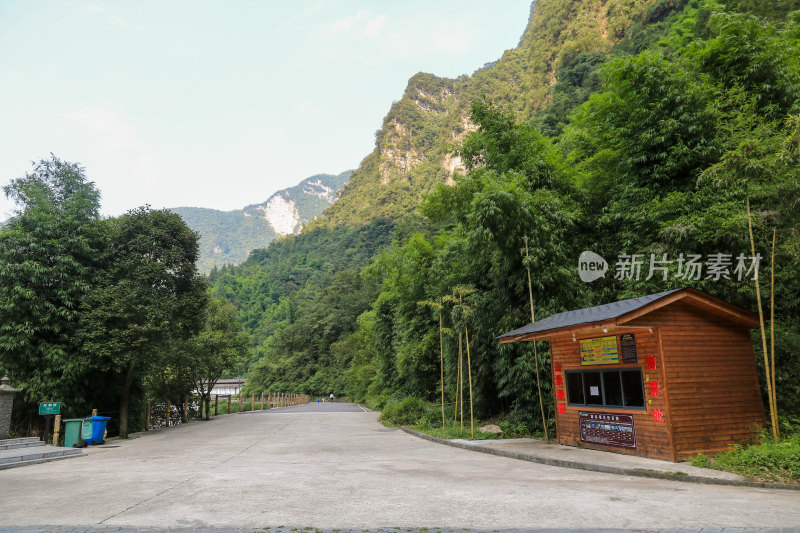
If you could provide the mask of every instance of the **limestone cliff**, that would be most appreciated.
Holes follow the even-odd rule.
[[[295,186],[276,192],[264,202],[247,206],[243,209],[225,212],[212,209],[189,207],[172,208],[171,210],[179,214],[193,230],[200,234],[200,255],[197,265],[201,272],[208,273],[215,266],[240,263],[246,259],[250,251],[257,248],[266,248],[271,241],[280,236],[299,233],[303,226],[323,213],[336,199],[339,191],[349,178],[352,171],[347,171],[338,175],[320,174],[307,178]]]
[[[336,225],[356,225],[380,217],[396,219],[413,210],[423,196],[439,183],[451,182],[453,174],[463,169],[458,158],[453,156],[452,147],[474,128],[468,118],[471,101],[486,97],[498,104],[509,107],[521,118],[529,118],[548,104],[561,70],[583,54],[607,52],[616,42],[629,36],[634,26],[640,26],[681,8],[684,0],[538,0],[532,7],[528,24],[517,47],[506,51],[500,59],[479,69],[472,74],[453,79],[441,78],[432,74],[418,73],[410,79],[401,99],[393,103],[376,135],[376,146],[353,174],[348,184],[320,222]]]

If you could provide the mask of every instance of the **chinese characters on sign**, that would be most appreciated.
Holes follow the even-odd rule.
[[[636,449],[634,419],[632,415],[609,413],[597,413],[579,412],[580,436],[581,441]]]
[[[654,409],[652,415],[653,413],[653,421],[658,422],[664,422],[663,415],[663,413],[661,409]]]
[[[619,364],[619,354],[616,335],[604,337],[587,339],[580,340],[581,365]]]
[[[638,363],[638,358],[635,334],[631,333],[624,334],[621,334],[619,338],[621,362],[624,364],[634,364]]]
[[[666,253],[659,255],[651,253],[648,260],[644,254],[622,254],[618,255],[615,271],[615,278],[619,280],[632,279],[639,280],[644,276],[645,281],[657,276],[666,281],[672,269],[673,273],[672,277],[688,280],[730,280],[734,278],[738,281],[756,279],[761,259],[760,253],[755,256],[747,256],[741,253],[734,258],[733,254],[715,253],[707,254],[704,262],[702,254],[686,254],[680,253],[676,259],[669,259]]]
[[[56,415],[60,413],[61,402],[41,402],[39,405],[39,415]]]

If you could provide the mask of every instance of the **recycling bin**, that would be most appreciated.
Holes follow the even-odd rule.
[[[93,423],[83,420],[81,435],[81,437],[84,441],[84,446],[86,446],[86,441],[91,440],[93,433]]]
[[[86,446],[86,442],[84,439],[84,419],[68,419],[64,421],[64,446],[66,447],[81,448]],[[91,436],[91,431],[89,431],[89,436]],[[90,424],[86,424],[86,426],[90,426]]]
[[[85,438],[87,444],[95,445],[104,443],[104,435],[107,422],[110,420],[110,417],[96,416],[90,416],[85,419],[85,425],[88,424],[91,428],[91,434],[89,438]]]

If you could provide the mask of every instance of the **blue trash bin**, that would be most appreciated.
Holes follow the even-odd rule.
[[[91,416],[84,419],[91,421],[92,431],[91,438],[85,440],[86,444],[96,445],[104,443],[104,436],[107,423],[110,419],[110,417],[96,416]]]

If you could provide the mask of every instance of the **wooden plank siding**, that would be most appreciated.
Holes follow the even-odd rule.
[[[553,389],[564,388],[565,401],[556,399],[556,417],[559,444],[575,446],[668,460],[674,460],[671,444],[670,428],[667,422],[656,422],[653,415],[655,409],[660,409],[667,421],[667,402],[663,384],[664,378],[657,328],[637,328],[619,327],[609,329],[608,333],[593,331],[588,335],[577,334],[574,341],[571,334],[555,336],[549,339],[553,367],[558,363],[562,366],[559,372],[553,368]],[[643,377],[653,381],[659,381],[662,394],[655,396],[650,396],[647,383],[643,384],[646,408],[642,409],[624,409],[600,406],[571,406],[566,400],[566,370],[588,370],[588,366],[581,366],[579,342],[581,339],[622,334],[623,333],[634,333],[636,337],[638,364],[599,365],[591,370],[605,370],[631,368],[641,368]],[[579,412],[599,412],[633,415],[636,437],[636,449],[580,441]],[[655,357],[657,369],[647,370],[647,356]],[[564,403],[565,414],[559,414],[558,405]],[[556,378],[561,375],[563,386],[558,388]]]
[[[558,443],[562,444],[675,461],[702,453],[715,454],[752,438],[754,428],[765,424],[764,408],[750,333],[758,324],[758,315],[695,289],[686,288],[558,314],[501,336],[501,343],[544,340],[550,343]],[[640,367],[644,382],[644,408],[620,408],[601,406],[570,405],[567,390],[566,372],[576,370],[616,370]],[[615,446],[581,441],[579,412],[621,414],[633,417],[637,447]],[[581,366],[580,340],[632,333],[636,336],[638,362],[634,364],[603,364]],[[599,435],[625,443],[627,433],[613,430]],[[627,417],[617,422],[627,423]]]
[[[710,309],[682,302],[676,302],[632,321],[626,325],[634,325],[639,322],[656,325],[661,336],[665,373],[664,382],[669,400],[666,416],[673,438],[673,460],[681,460],[699,453],[713,454],[726,450],[734,443],[740,443],[752,437],[754,425],[764,426],[764,413],[749,327],[726,319]]]

